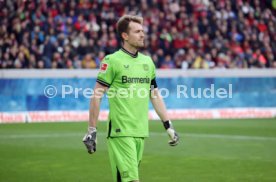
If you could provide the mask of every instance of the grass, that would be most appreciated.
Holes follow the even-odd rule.
[[[150,122],[150,138],[147,139],[144,153],[144,157],[140,167],[140,178],[142,182],[175,182],[179,181],[198,182],[219,182],[276,181],[276,119],[244,119],[242,120],[210,120],[174,121],[174,125],[181,137],[181,143],[176,147],[169,147],[167,143],[168,138],[162,126],[159,122]],[[86,129],[87,124],[83,122],[76,123],[40,123],[18,124],[0,124],[0,182],[17,182],[21,181],[32,182],[44,181],[51,182],[61,181],[72,182],[85,182],[89,181],[98,182],[108,182],[112,180],[106,144],[106,122],[101,122],[98,126],[98,139],[97,152],[92,155],[87,154],[84,146],[81,141]]]

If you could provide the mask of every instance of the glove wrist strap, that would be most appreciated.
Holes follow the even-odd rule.
[[[167,130],[169,128],[171,128],[171,121],[169,120],[165,121],[163,121],[164,128]]]
[[[97,131],[96,128],[97,127],[88,127],[88,133],[92,133],[96,131]]]

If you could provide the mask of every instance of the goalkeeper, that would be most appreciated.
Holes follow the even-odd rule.
[[[151,100],[153,107],[163,122],[164,127],[170,137],[169,145],[174,146],[178,144],[179,138],[173,127],[171,122],[168,117],[165,105],[161,96],[160,96],[155,78],[155,67],[153,62],[150,57],[144,55],[137,50],[144,47],[144,33],[142,24],[144,20],[140,17],[136,16],[125,15],[118,20],[117,25],[117,31],[122,41],[122,48],[114,53],[106,56],[101,65],[90,106],[88,131],[83,140],[90,154],[96,152],[96,135],[97,131],[96,126],[100,108],[101,97],[107,92],[110,110],[108,120],[108,132],[107,141],[108,149],[111,165],[113,180],[119,182],[139,181],[139,173],[138,168],[142,158],[144,147],[144,139],[149,136],[148,119],[148,102]],[[123,89],[131,90],[131,94],[124,92],[123,94],[116,94]],[[148,95],[142,94],[141,90],[147,91]]]

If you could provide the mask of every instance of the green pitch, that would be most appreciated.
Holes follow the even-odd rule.
[[[174,121],[174,125],[181,137],[181,143],[176,147],[169,147],[167,143],[168,139],[162,125],[158,122],[150,122],[150,137],[146,141],[144,157],[140,167],[140,176],[142,182],[181,182],[185,181],[190,182],[251,182],[276,181],[276,119],[249,119],[247,120],[208,120]],[[78,123],[44,123],[22,124],[0,124],[0,181],[7,182],[54,182],[58,181],[67,182],[111,182],[111,171],[109,165],[105,134],[106,124],[105,122],[100,123],[98,127],[98,140],[97,151],[94,155],[89,155],[81,141],[86,129],[87,124],[83,122]]]

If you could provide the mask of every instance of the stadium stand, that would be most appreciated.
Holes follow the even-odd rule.
[[[236,68],[276,68],[276,0],[233,0],[229,1],[223,0],[216,1],[206,0],[189,0],[185,1],[175,0],[99,0],[95,1],[91,0],[32,0],[19,0],[15,1],[0,1],[0,69],[15,68],[63,68],[70,69],[87,68],[91,69],[99,67],[100,62],[104,56],[119,48],[120,44],[115,28],[115,23],[122,14],[137,14],[144,17],[145,30],[147,34],[146,47],[143,52],[150,55],[158,68],[167,69],[175,68],[188,69],[208,69],[217,68],[221,69]]]

